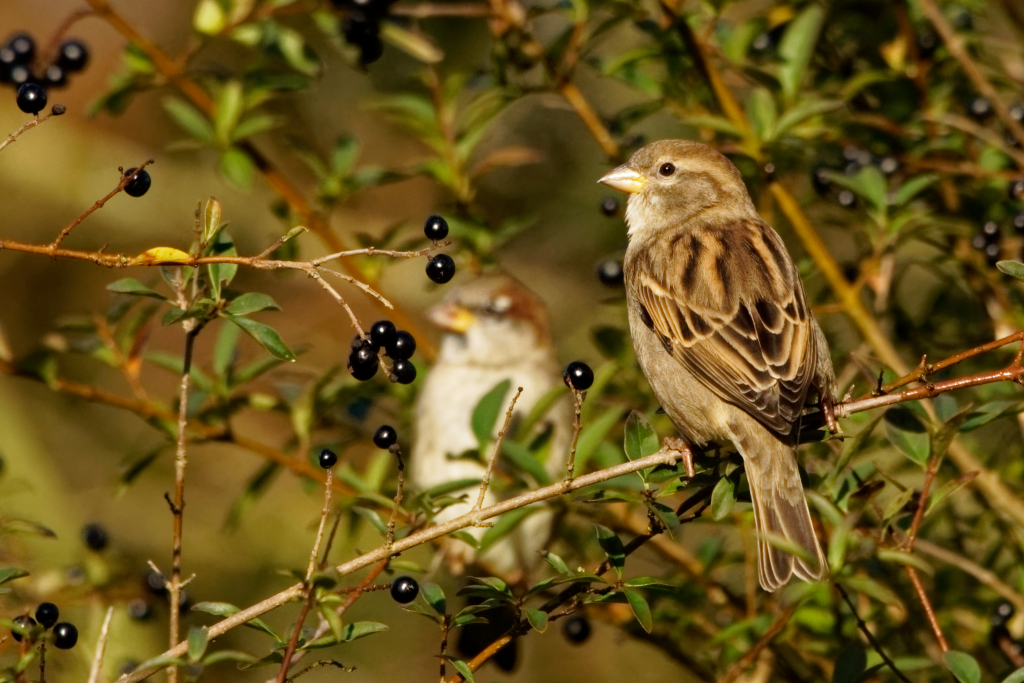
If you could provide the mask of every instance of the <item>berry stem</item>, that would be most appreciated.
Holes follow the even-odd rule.
[[[582,427],[581,417],[582,407],[585,396],[585,392],[572,388],[574,404],[574,410],[573,431],[570,446],[569,454],[566,465],[566,476],[563,482],[567,487],[573,481],[575,474],[575,458],[578,440]]]
[[[516,393],[512,398],[506,413],[505,419],[502,428],[498,433],[494,448],[491,456],[488,462],[487,468],[479,489],[477,501],[473,509],[473,513],[482,509],[487,490],[491,479],[495,464],[500,452],[503,440],[510,426],[515,405],[519,397],[523,391],[523,387],[518,387]]]
[[[95,203],[62,229],[53,242],[49,245],[48,249],[51,256],[55,256],[56,251],[67,235],[95,211],[101,208],[112,198],[117,194],[147,166],[155,162],[152,158],[143,163],[131,173],[126,175],[122,173],[117,186],[109,193]]]
[[[0,144],[0,152],[9,145],[17,140],[19,136],[43,122],[51,118],[53,114],[49,113],[42,116],[38,116],[27,122],[11,134],[4,140]]]
[[[399,446],[396,444],[392,447],[397,460],[397,474],[396,491],[392,513],[387,526],[387,530],[385,542],[385,547],[389,549],[394,545],[394,535],[403,495],[404,479],[404,463]]]

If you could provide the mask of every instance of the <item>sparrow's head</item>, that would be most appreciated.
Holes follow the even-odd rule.
[[[701,214],[706,214],[709,220],[725,220],[739,213],[745,214],[755,211],[740,172],[724,155],[709,146],[689,140],[664,140],[649,144],[635,152],[628,162],[607,173],[598,181],[615,189],[629,193],[626,216],[630,235],[680,226]]]
[[[492,366],[539,359],[551,353],[552,343],[548,327],[547,313],[543,303],[530,289],[510,276],[503,274],[489,274],[480,276],[456,289],[440,304],[429,310],[431,320],[448,332],[442,342],[439,361]]]

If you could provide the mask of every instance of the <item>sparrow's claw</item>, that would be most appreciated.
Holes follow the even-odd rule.
[[[692,479],[695,475],[694,456],[689,443],[684,439],[677,437],[667,437],[663,439],[663,448],[681,453],[681,457],[686,469],[687,477]]]
[[[821,410],[826,422],[826,425],[829,431],[833,435],[840,433],[840,428],[835,416],[834,409],[833,400],[829,398],[821,399]]]

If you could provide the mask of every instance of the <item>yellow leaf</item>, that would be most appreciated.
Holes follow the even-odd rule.
[[[189,254],[176,248],[168,247],[155,247],[149,249],[132,259],[131,265],[181,264],[190,262],[193,257]]]

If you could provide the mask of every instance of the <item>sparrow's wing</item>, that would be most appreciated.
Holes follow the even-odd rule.
[[[658,334],[666,350],[723,400],[739,406],[778,434],[788,434],[802,410],[818,354],[812,337],[811,322],[800,279],[779,236],[761,220],[741,220],[728,225],[691,228],[663,235],[631,259],[632,283],[642,319]]]

